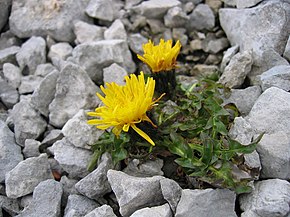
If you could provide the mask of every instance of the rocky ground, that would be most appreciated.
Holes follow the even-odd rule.
[[[105,217],[122,216],[145,217],[150,216],[171,217],[206,217],[210,216],[275,217],[290,216],[290,160],[290,37],[290,0],[284,0],[129,0],[40,0],[36,1],[2,0],[0,4],[0,198],[0,216],[37,217]],[[104,154],[97,169],[89,173],[86,168],[91,155],[90,144],[94,144],[102,132],[86,124],[86,110],[92,110],[100,103],[95,94],[101,83],[114,81],[122,84],[124,75],[146,69],[136,58],[136,53],[142,54],[142,44],[151,39],[157,42],[159,38],[181,40],[182,48],[179,58],[178,80],[191,83],[196,75],[206,75],[216,71],[222,72],[220,82],[232,88],[232,96],[225,101],[235,103],[240,110],[241,117],[236,118],[231,130],[232,137],[247,145],[256,134],[266,132],[254,153],[246,156],[246,162],[261,170],[261,175],[254,184],[254,190],[251,194],[237,195],[228,189],[182,189],[178,183],[164,176],[162,158],[139,165],[137,158],[131,161],[122,172],[115,169],[109,156]]]

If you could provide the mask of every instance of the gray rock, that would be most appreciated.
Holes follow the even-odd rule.
[[[187,16],[185,12],[179,7],[174,7],[170,9],[169,9],[164,17],[164,22],[165,26],[169,27],[170,28],[184,27],[185,25],[189,20],[189,16]]]
[[[8,197],[1,195],[0,196],[0,217],[1,215],[1,209],[5,210],[6,212],[12,216],[13,216],[17,215],[20,211],[19,203],[17,199],[8,198]]]
[[[76,2],[73,0],[68,0],[60,2],[58,1],[51,1],[47,2],[46,0],[32,1],[28,1],[22,2],[21,0],[13,1],[12,9],[9,22],[11,31],[17,36],[21,38],[27,38],[35,35],[44,37],[48,35],[58,41],[68,42],[72,42],[75,37],[72,30],[73,28],[73,21],[78,20],[89,21],[90,19],[85,15],[84,10],[89,0],[80,1]]]
[[[23,95],[24,94],[26,94],[33,93],[35,89],[39,86],[42,81],[43,77],[33,75],[30,75],[26,76],[22,76],[21,79],[21,83],[18,89],[19,89],[19,93]]]
[[[261,175],[262,178],[271,178],[290,179],[290,138],[288,134],[284,132],[277,132],[270,134],[264,134],[261,140],[257,146],[257,151],[260,157],[262,166]]]
[[[55,181],[56,180],[49,179],[38,184],[33,193],[33,199],[26,209],[25,207],[25,209],[16,217],[40,217],[38,216],[45,217],[59,217],[61,213],[61,199],[63,191],[62,186],[59,182]]]
[[[280,56],[283,52],[290,33],[290,23],[288,22],[290,15],[290,4],[283,1],[264,1],[256,7],[244,9],[234,9],[226,8],[220,9],[219,14],[220,23],[226,34],[232,46],[233,45],[239,45],[241,52],[253,49],[254,66],[249,76],[254,77],[269,69],[264,66],[269,64],[269,59],[265,58],[265,54],[262,53],[267,50],[272,49]]]
[[[168,204],[164,204],[164,205],[152,207],[148,208],[148,207],[135,211],[130,217],[153,217],[151,216],[158,217],[173,217],[171,209],[170,211],[170,206]]]
[[[9,10],[12,3],[12,0],[3,0],[2,2],[1,0],[0,9],[0,32],[1,30],[5,25],[9,17]]]
[[[51,46],[49,51],[48,56],[50,59],[55,58],[59,58],[63,60],[65,60],[70,56],[71,56],[73,49],[71,45],[69,43],[65,42],[60,42],[62,43],[58,43]]]
[[[72,61],[83,67],[93,81],[100,83],[103,79],[103,74],[102,68],[107,67],[113,63],[116,63],[125,68],[128,73],[133,73],[135,70],[135,64],[132,60],[132,56],[127,45],[126,41],[122,40],[103,40],[98,42],[84,43],[79,45],[75,48],[73,52],[73,56]]]
[[[36,69],[37,65],[42,64],[46,62],[46,44],[45,40],[41,37],[37,37],[33,36],[23,44],[22,44],[21,48],[17,54],[16,53],[16,58],[21,70],[23,70],[26,66],[29,73],[30,74],[34,74],[34,73]]]
[[[109,206],[105,204],[106,205],[103,205],[95,209],[89,213],[84,216],[85,217],[117,217],[114,213],[112,208]]]
[[[290,66],[288,65],[279,65],[281,66],[276,66],[263,73],[259,76],[262,90],[264,91],[269,88],[272,87],[277,87],[286,91],[289,91],[290,89]]]
[[[169,9],[181,5],[180,1],[176,0],[150,0],[148,1],[144,1],[140,4],[132,8],[131,8],[136,14],[140,14],[146,17],[147,18],[158,18],[156,19],[162,18],[166,14]]]
[[[61,140],[56,142],[49,149],[54,155],[54,157],[58,162],[63,169],[68,173],[70,178],[82,178],[89,174],[89,172],[87,169],[88,164],[90,160],[92,153],[91,151],[84,149],[78,148],[74,146],[64,139]]]
[[[179,40],[182,46],[185,46],[186,45],[188,40],[188,36],[186,34],[186,29],[184,28],[173,28],[172,31],[172,37],[175,41]]]
[[[170,207],[174,214],[176,213],[176,209],[181,197],[182,193],[182,189],[179,185],[178,183],[173,180],[169,179],[162,179],[164,180],[160,180],[160,183],[163,196],[170,206]]]
[[[246,116],[250,111],[258,98],[261,94],[262,92],[260,87],[258,86],[251,86],[245,89],[232,89],[231,92],[230,96],[228,98],[224,97],[224,101],[223,104],[225,105],[230,103],[234,103],[237,107],[242,116]]]
[[[65,209],[64,216],[65,217],[82,217],[84,216],[96,208],[100,206],[98,203],[86,197],[79,195],[70,195],[68,198],[68,202]]]
[[[237,0],[222,0],[226,5],[235,7],[237,3]]]
[[[233,57],[230,62],[226,67],[222,75],[219,80],[219,82],[225,85],[230,88],[238,88],[243,84],[246,77],[251,70],[251,69],[253,62],[252,56],[251,52],[247,51],[246,51],[242,53],[238,53],[234,56]]]
[[[283,55],[284,58],[290,62],[290,36],[289,36],[285,49]]]
[[[41,143],[41,146],[45,146],[46,147],[50,146],[57,141],[62,139],[64,137],[61,130],[55,129],[54,129],[50,131],[45,137]]]
[[[210,30],[214,28],[215,24],[215,17],[213,12],[210,7],[206,4],[198,4],[191,14],[189,16],[189,21],[187,24],[187,30],[190,32],[194,30]]]
[[[227,39],[225,38],[217,38],[219,39],[214,38],[207,40],[207,39],[203,41],[203,50],[206,52],[213,53],[211,54],[216,54],[221,51],[225,50],[229,45],[229,43]]]
[[[107,174],[109,182],[114,193],[115,193],[120,209],[119,209],[122,216],[130,216],[134,212],[139,209],[144,208],[150,206],[154,206],[159,205],[164,203],[164,201],[161,190],[160,185],[160,180],[164,179],[164,177],[158,176],[147,178],[133,177],[126,174],[120,171],[109,170]]]
[[[103,154],[100,162],[98,166],[95,170],[85,177],[78,182],[75,186],[75,187],[78,191],[79,192],[85,196],[92,199],[97,199],[103,196],[107,193],[108,193],[112,190],[107,177],[107,173],[109,169],[113,169],[114,167],[110,154],[106,153],[104,154]]]
[[[39,141],[32,139],[26,139],[25,142],[25,146],[23,150],[23,154],[25,158],[36,157],[38,157],[40,155],[39,148],[41,143]]]
[[[90,0],[90,1],[86,8],[86,13],[91,17],[106,21],[113,21],[115,14],[114,5],[114,0]]]
[[[127,166],[123,171],[124,172],[129,175],[131,176],[138,177],[150,177],[160,175],[160,176],[164,175],[163,171],[161,170],[163,166],[163,160],[158,158],[154,159],[156,160],[149,160],[145,162],[139,162],[141,161],[137,159],[133,159],[130,161],[129,162]]]
[[[236,4],[237,8],[249,8],[254,6],[258,4],[264,0],[236,0],[237,2]]]
[[[46,154],[42,154],[38,157],[32,157],[20,162],[17,166],[7,173],[6,173],[5,177],[6,193],[8,197],[12,198],[16,198],[32,193],[35,187],[41,182],[48,179],[52,179],[53,177],[49,166],[48,159]]]
[[[23,160],[23,157],[21,153],[21,149],[15,142],[14,135],[8,127],[4,122],[0,120],[0,157],[1,155],[0,162],[0,183],[3,183],[5,179],[5,174],[14,168],[19,162]]]
[[[49,104],[51,103],[54,98],[56,90],[56,82],[58,78],[60,73],[56,70],[55,70],[51,72],[47,75],[47,76],[43,78],[39,84],[35,89],[32,95],[31,100],[32,105],[43,115],[48,118],[49,112]]]
[[[74,33],[76,36],[76,44],[80,44],[88,42],[99,41],[104,39],[104,31],[108,28],[85,23],[87,22],[80,21],[78,21],[74,23]]]
[[[74,194],[78,194],[78,192],[75,187],[75,184],[79,181],[75,179],[70,179],[66,176],[62,176],[60,182],[62,185],[63,190],[62,201],[62,206],[65,206],[67,204],[67,200],[69,196],[69,195]]]
[[[15,104],[11,112],[11,117],[14,124],[14,129],[16,141],[18,144],[23,146],[26,139],[36,139],[45,131],[47,124],[45,120],[41,117],[40,113],[36,111],[30,103],[26,100],[23,100],[16,104]]]
[[[239,46],[237,45],[233,46],[232,47],[227,49],[227,50],[224,54],[221,64],[220,68],[222,72],[223,72],[225,68],[228,64],[234,55],[238,52],[239,48]]]
[[[66,64],[60,73],[59,77],[56,84],[56,90],[55,97],[49,106],[49,113],[50,124],[56,127],[60,128],[81,109],[89,109],[96,107],[100,101],[96,95],[96,93],[99,89],[91,80],[85,71],[79,66],[71,64]]]
[[[95,144],[103,133],[103,130],[98,129],[94,126],[90,125],[87,124],[87,116],[84,110],[81,109],[74,117],[67,121],[63,128],[62,127],[62,132],[63,134],[69,142],[75,146],[80,148],[91,149],[91,145]]]
[[[129,46],[132,51],[137,54],[142,54],[143,52],[143,50],[142,45],[147,43],[148,41],[148,39],[143,36],[139,33],[134,33],[136,34],[130,34],[128,38],[128,40]]]
[[[50,63],[44,63],[46,64],[41,64],[37,66],[35,73],[36,77],[37,76],[45,77],[46,76],[54,70],[56,70],[56,68]]]
[[[141,3],[143,1],[141,0],[125,0],[125,8],[126,10],[130,9],[134,6],[135,6]]]
[[[21,82],[21,73],[20,68],[10,63],[5,63],[3,66],[3,74],[9,85],[10,85],[15,89],[19,87]]]
[[[11,63],[16,65],[16,55],[20,49],[20,47],[16,46],[13,46],[6,48],[2,50],[0,50],[0,69],[2,69],[5,62],[6,63]]]
[[[215,189],[195,190],[186,189],[182,191],[182,194],[176,210],[176,217],[190,217],[194,216],[203,217],[213,216],[218,217],[237,217],[237,216],[234,210],[236,197],[235,193],[227,189],[219,189],[213,190]]]
[[[127,33],[125,29],[124,25],[120,19],[116,19],[109,28],[104,31],[104,36],[105,40],[116,39],[127,40]]]
[[[125,69],[119,65],[115,63],[114,63],[108,67],[104,68],[103,71],[103,75],[104,79],[103,79],[105,84],[108,83],[114,82],[120,85],[125,85],[126,81],[125,83],[124,77],[128,75]]]
[[[0,98],[2,102],[6,107],[11,108],[19,101],[19,94],[17,90],[12,86],[0,77]]]
[[[290,193],[290,184],[286,180],[274,179],[259,181],[255,183],[255,189],[251,193],[247,194],[241,195],[239,202],[240,202],[240,206],[243,211],[252,211],[254,215],[258,216],[269,217],[274,217],[287,216],[287,213],[289,213]]]
[[[14,34],[13,35],[9,29],[8,31],[1,33],[0,38],[0,50],[14,46],[20,46],[21,44],[21,42],[19,38],[17,38]]]
[[[289,123],[288,118],[290,118],[290,94],[285,91],[275,87],[271,87],[261,94],[255,103],[246,119],[257,133],[263,133],[270,134],[281,131],[286,133],[289,132],[290,127]]]
[[[149,31],[153,33],[151,34],[158,34],[162,33],[166,31],[166,28],[163,22],[159,19],[147,19],[146,22],[148,25],[150,29]],[[155,41],[160,41],[158,37],[157,40],[156,39]],[[153,38],[153,42],[155,40],[154,39]]]
[[[218,71],[218,66],[214,65],[197,64],[190,70],[190,74],[194,76],[204,76],[204,77],[212,75]],[[194,81],[197,79],[194,79],[196,78],[192,79]]]

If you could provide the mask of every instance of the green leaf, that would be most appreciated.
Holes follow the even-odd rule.
[[[215,143],[215,141],[206,134],[202,132],[200,136],[200,137],[202,141],[203,147],[203,151],[201,161],[207,165],[209,165],[212,160],[214,147]]]
[[[102,151],[99,151],[95,150],[93,154],[87,167],[88,171],[90,171],[90,172],[94,170],[97,164],[99,159],[102,154]]]
[[[176,163],[185,168],[196,169],[197,167],[201,167],[205,165],[200,161],[193,158],[189,159],[191,158],[179,158],[175,160]]]
[[[128,155],[128,154],[127,150],[123,148],[118,148],[120,149],[113,150],[111,153],[114,166],[115,165],[120,161],[126,159]]]

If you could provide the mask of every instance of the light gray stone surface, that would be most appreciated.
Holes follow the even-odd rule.
[[[22,95],[29,94],[33,93],[35,89],[39,86],[43,78],[43,77],[32,75],[28,75],[26,76],[22,76],[21,79],[21,83],[18,89],[19,93],[20,94]]]
[[[21,153],[21,147],[16,144],[13,133],[4,122],[0,120],[0,157],[1,155],[0,162],[0,183],[3,183],[5,179],[5,174],[14,168],[19,162],[23,160],[23,157]]]
[[[5,63],[3,66],[3,74],[9,85],[10,85],[14,88],[18,88],[21,82],[21,75],[22,77],[21,71],[18,67],[10,63]]]
[[[164,204],[164,205],[152,207],[148,208],[150,207],[143,208],[134,212],[130,217],[153,217],[151,216],[160,217],[173,217],[172,212],[169,205],[168,204]]]
[[[96,95],[96,93],[99,89],[91,80],[87,74],[80,66],[72,64],[66,64],[62,70],[57,80],[55,96],[53,100],[49,106],[49,120],[50,124],[56,127],[60,128],[81,109],[91,109],[96,108],[100,101]]]
[[[196,190],[184,189],[182,192],[181,198],[178,204],[175,217],[190,217],[194,216],[203,217],[213,216],[218,217],[237,217],[237,216],[234,210],[236,197],[235,193],[227,189],[219,189],[213,190],[215,189]]]
[[[90,0],[89,3],[86,8],[86,13],[91,17],[106,21],[113,21],[115,15],[114,0]]]
[[[51,46],[49,52],[48,51],[48,56],[50,59],[55,58],[59,58],[63,60],[66,60],[72,54],[73,48],[69,43],[65,42],[60,42],[62,43],[57,43]]]
[[[64,212],[64,217],[82,217],[84,216],[96,208],[100,206],[97,202],[81,195],[72,194],[68,197],[68,201]]]
[[[45,120],[41,117],[40,113],[36,111],[29,101],[26,100],[22,100],[14,106],[11,112],[10,116],[12,119],[14,125],[14,129],[16,141],[19,145],[23,146],[26,139],[36,139],[45,131],[47,124]]]
[[[4,64],[5,63],[9,63],[16,64],[16,54],[19,52],[20,48],[21,47],[16,46],[13,46],[0,50],[0,69],[2,69]]]
[[[139,33],[133,33],[135,34],[130,34],[128,38],[128,40],[129,46],[132,51],[137,54],[143,54],[143,50],[142,45],[147,43],[148,41],[148,39],[143,36]]]
[[[19,94],[17,90],[7,82],[0,77],[0,98],[2,102],[6,107],[11,108],[19,101]]]
[[[25,143],[23,151],[22,149],[24,157],[27,158],[34,157],[38,157],[40,154],[39,148],[41,144],[39,141],[32,139],[27,139],[26,138]]]
[[[50,180],[43,181],[36,186],[33,193],[33,199],[26,209],[24,209],[17,217],[57,217],[61,216],[61,199],[63,191],[62,186],[60,183],[52,179],[48,179]]]
[[[105,40],[116,39],[127,40],[127,33],[125,28],[124,25],[120,19],[116,19],[111,25],[109,28],[104,31],[104,38]]]
[[[174,214],[176,213],[176,209],[181,197],[182,193],[182,189],[179,185],[178,183],[173,180],[169,179],[162,179],[164,180],[160,180],[160,182],[162,193],[164,198],[168,203],[170,207]]]
[[[78,194],[78,192],[75,187],[75,184],[79,181],[76,179],[71,179],[64,175],[63,177],[62,175],[60,182],[62,185],[63,190],[62,201],[62,207],[64,207],[66,206],[69,195],[76,194]]]
[[[237,8],[249,8],[254,6],[258,4],[264,0],[237,0]]]
[[[79,44],[88,42],[99,41],[104,39],[104,31],[108,28],[101,26],[93,25],[82,21],[78,21],[74,23],[74,33],[76,36],[76,44]]]
[[[33,36],[24,43],[22,44],[21,48],[17,54],[16,53],[16,58],[18,63],[21,70],[23,70],[27,67],[28,74],[34,74],[34,73],[36,69],[37,65],[42,64],[46,62],[46,44],[45,40],[41,37],[37,37]]]
[[[9,198],[5,196],[1,195],[0,196],[0,216],[2,217],[2,210],[5,210],[6,213],[8,213],[8,215],[14,216],[18,214],[20,211],[21,210],[19,204],[18,200],[16,199]]]
[[[246,51],[242,53],[237,53],[236,55],[232,57],[229,64],[226,66],[224,71],[222,75],[219,80],[219,82],[230,88],[238,88],[243,84],[246,77],[251,70],[251,69],[253,62],[252,56],[251,52],[247,51]]]
[[[189,16],[181,9],[183,8],[177,7],[173,7],[168,10],[166,15],[164,17],[164,22],[165,26],[172,28],[183,27],[184,27],[187,22],[189,21]]]
[[[106,205],[99,206],[101,207],[96,208],[92,211],[84,216],[85,217],[117,217],[114,213],[112,208],[109,206],[105,204]]]
[[[144,208],[148,206],[154,206],[162,204],[166,201],[163,198],[160,186],[160,180],[164,179],[164,177],[158,176],[147,178],[133,177],[126,174],[120,171],[109,170],[107,174],[109,182],[114,193],[115,193],[118,203],[120,207],[120,211],[121,215],[126,216],[130,216],[134,212],[139,209]]]
[[[76,147],[87,149],[91,150],[91,146],[95,144],[103,133],[103,131],[99,129],[98,130],[95,126],[89,125],[87,123],[88,118],[85,111],[82,108],[74,117],[67,121],[62,130],[63,135],[65,136],[68,141]]]
[[[69,177],[74,178],[82,178],[89,174],[89,172],[87,169],[88,164],[90,160],[92,153],[91,151],[84,149],[78,148],[71,144],[65,139],[65,138],[61,140],[54,143],[53,146],[48,149],[54,154],[54,158],[57,160],[60,165],[69,175]]]
[[[289,36],[285,49],[283,55],[284,58],[290,62],[290,36]]]
[[[61,130],[57,129],[52,129],[54,130],[49,131],[41,143],[42,143],[41,146],[43,146],[47,147],[53,145],[56,141],[60,140],[64,137]]]
[[[220,66],[221,72],[223,72],[225,68],[228,64],[233,56],[238,52],[239,48],[239,47],[240,46],[236,45],[234,46],[233,46],[227,49],[224,53],[222,61]]]
[[[278,65],[280,66],[275,66],[267,71],[263,73],[259,76],[262,89],[264,91],[269,88],[272,87],[277,87],[286,91],[289,91],[290,89],[290,65]]]
[[[2,32],[0,36],[0,50],[14,46],[18,46],[22,44],[21,43],[20,39],[16,37],[16,36],[12,34],[10,30],[5,31],[7,32]]]
[[[12,5],[12,9],[9,22],[10,28],[13,33],[17,36],[21,38],[27,38],[35,35],[44,37],[48,35],[56,40],[66,42],[71,42],[74,40],[73,27],[73,20],[80,20],[87,21],[91,20],[85,14],[84,10],[88,2],[88,0],[79,1],[75,2],[74,0],[58,1],[48,1],[44,0],[32,1],[27,1],[15,0]]]
[[[203,49],[204,51],[212,54],[216,54],[224,50],[229,46],[229,42],[228,42],[227,38],[221,37],[223,38],[217,38],[207,39],[203,41]]]
[[[79,192],[89,198],[93,199],[97,199],[103,196],[107,193],[108,193],[112,190],[107,177],[107,173],[109,169],[113,169],[114,167],[111,157],[109,153],[104,153],[106,154],[103,154],[97,168],[88,175],[79,181],[75,186],[78,191]]]
[[[44,63],[46,64],[41,64],[37,66],[35,73],[36,77],[37,76],[45,77],[46,76],[54,70],[56,70],[56,67],[54,66],[50,63]]]
[[[286,180],[274,179],[259,181],[255,183],[255,188],[252,193],[241,195],[239,202],[243,211],[252,211],[253,215],[243,215],[248,217],[252,216],[275,217],[286,216],[289,214],[290,192],[290,184]]]
[[[124,68],[119,65],[115,63],[114,63],[108,67],[104,68],[103,71],[103,76],[104,84],[114,82],[117,84],[121,85],[125,85],[125,81],[124,77],[128,74]]]
[[[48,162],[48,158],[46,154],[42,154],[38,157],[32,157],[20,162],[17,166],[7,173],[6,173],[5,177],[6,193],[8,197],[13,198],[17,198],[29,194],[33,192],[35,187],[41,182],[45,180],[53,178]]]

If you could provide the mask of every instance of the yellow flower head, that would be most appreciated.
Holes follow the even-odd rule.
[[[158,98],[157,100],[153,100],[153,96],[155,87],[155,80],[152,78],[148,78],[146,83],[145,83],[143,71],[138,77],[133,74],[125,77],[126,82],[125,86],[120,86],[115,83],[106,83],[106,89],[101,85],[101,90],[105,95],[104,97],[97,93],[97,96],[100,98],[104,105],[95,109],[95,112],[88,112],[88,115],[101,118],[99,119],[93,119],[88,121],[88,124],[96,125],[97,128],[104,130],[110,127],[114,127],[112,131],[115,135],[119,136],[122,130],[127,133],[131,126],[136,132],[150,143],[150,144],[155,145],[151,138],[144,132],[135,125],[143,121],[147,121],[156,127],[149,118],[146,114],[155,104],[163,95]]]
[[[142,56],[138,54],[137,55],[138,58],[149,66],[153,72],[153,73],[161,71],[168,71],[173,69],[176,68],[176,60],[178,55],[180,51],[181,45],[180,41],[178,40],[174,46],[173,48],[172,45],[172,40],[169,40],[165,42],[162,38],[160,41],[159,45],[154,45],[154,44],[150,39],[148,43],[143,45],[144,55]]]

